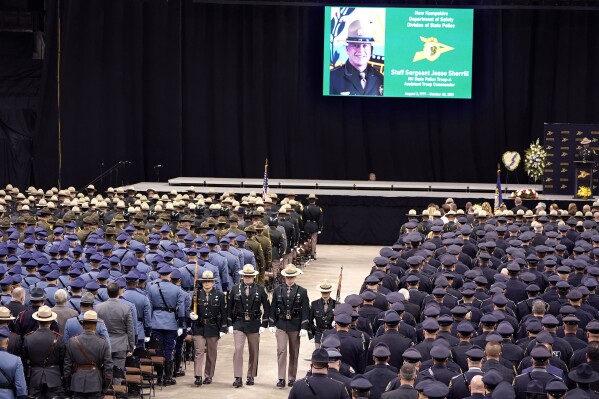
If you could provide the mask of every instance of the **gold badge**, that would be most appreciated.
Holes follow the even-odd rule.
[[[415,53],[413,60],[415,62],[425,59],[432,62],[436,61],[440,56],[442,54],[449,51],[454,50],[454,47],[444,44],[439,42],[437,38],[433,37],[427,38],[420,36],[420,40],[424,43],[423,50]]]

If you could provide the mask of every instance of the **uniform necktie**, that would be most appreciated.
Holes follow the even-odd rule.
[[[328,302],[329,301],[325,301],[324,303],[324,307],[323,308],[325,313],[327,312],[329,307]]]
[[[362,88],[365,89],[366,85],[366,83],[365,72],[360,72],[361,84]]]
[[[249,296],[250,288],[250,286],[249,285],[245,285],[245,295],[248,296]]]
[[[290,295],[291,290],[291,286],[288,286],[287,289],[287,297],[291,296]]]

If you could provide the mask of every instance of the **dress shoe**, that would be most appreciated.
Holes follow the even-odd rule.
[[[203,380],[205,381],[203,382],[205,385],[213,383],[212,382],[212,378],[207,377]]]
[[[285,380],[283,379],[279,379],[276,385],[276,386],[281,388],[284,387],[285,387]]]
[[[295,381],[293,380],[289,380],[288,383],[288,387],[292,387]]]
[[[242,378],[238,377],[236,377],[234,382],[233,383],[233,387],[238,388],[242,386]]]
[[[246,385],[254,385],[254,378],[252,377],[247,377]]]
[[[197,386],[201,386],[202,384],[202,377],[196,377],[195,380],[194,384]]]

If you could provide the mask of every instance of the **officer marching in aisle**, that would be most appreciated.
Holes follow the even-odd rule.
[[[193,311],[189,314],[192,321],[192,330],[195,352],[194,372],[195,376],[195,385],[210,384],[214,375],[215,368],[217,357],[217,349],[218,341],[227,331],[227,318],[226,299],[225,294],[214,289],[214,276],[212,272],[207,270],[203,272],[201,278],[198,279],[202,287],[196,287],[196,292],[193,304]]]
[[[311,238],[311,257],[316,260],[316,248],[318,235],[323,231],[323,212],[321,207],[315,204],[317,199],[318,199],[315,194],[310,194],[307,199],[309,204],[303,209],[304,231]]]
[[[320,398],[318,399],[349,399],[349,395],[344,384],[327,376],[330,358],[326,349],[319,348],[313,351],[310,361],[311,361],[310,375],[294,384],[289,393],[288,399]]]
[[[316,287],[321,293],[321,298],[312,302],[310,309],[310,327],[309,334],[310,342],[314,342],[316,349],[320,347],[323,332],[332,328],[332,323],[334,318],[333,311],[337,303],[335,300],[331,298],[331,294],[333,287],[329,281],[325,279]]]
[[[246,264],[239,272],[243,281],[234,286],[229,294],[228,309],[228,329],[234,338],[234,379],[233,385],[236,389],[242,386],[242,374],[244,346],[247,338],[249,356],[246,385],[254,385],[254,379],[257,374],[260,336],[268,325],[268,317],[270,313],[270,304],[264,287],[255,283],[255,279],[259,272],[250,264]]]
[[[281,273],[285,278],[285,283],[278,286],[273,292],[269,320],[270,332],[275,334],[277,342],[278,381],[276,386],[280,388],[285,387],[285,375],[286,370],[288,378],[287,385],[291,387],[296,380],[300,338],[307,336],[307,331],[309,327],[309,302],[307,290],[295,283],[295,278],[303,272],[291,263]],[[289,367],[287,371],[287,357],[289,349]]]

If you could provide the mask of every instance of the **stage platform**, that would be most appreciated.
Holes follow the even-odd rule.
[[[269,191],[279,194],[279,200],[292,190],[303,203],[308,194],[314,193],[318,196],[318,203],[324,210],[325,227],[319,238],[319,242],[329,244],[379,245],[390,245],[397,239],[400,226],[407,221],[406,214],[412,208],[420,212],[427,207],[429,203],[443,204],[447,198],[452,197],[458,206],[462,209],[466,202],[481,203],[486,201],[493,205],[495,190],[495,183],[463,183],[417,182],[317,180],[269,178]],[[178,177],[165,182],[141,182],[133,184],[136,190],[142,192],[151,188],[160,193],[175,191],[183,193],[191,186],[198,193],[207,194],[212,190],[218,193],[231,192],[238,194],[238,198],[251,192],[261,194],[263,179],[199,177]],[[539,194],[539,200],[524,200],[525,206],[532,208],[540,201],[550,204],[555,202],[564,210],[570,202],[575,202],[579,207],[591,201],[574,200],[571,196],[559,195],[542,195],[542,185],[504,184],[502,188],[504,192],[503,196],[508,208],[513,207],[513,202],[508,195],[516,189],[529,188],[535,189]]]

